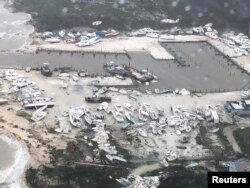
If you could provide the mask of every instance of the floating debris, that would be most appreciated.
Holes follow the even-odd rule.
[[[160,184],[160,180],[159,176],[156,176],[142,177],[138,175],[132,174],[130,174],[127,178],[123,178],[117,179],[115,180],[117,181],[124,186],[128,188],[157,188]]]

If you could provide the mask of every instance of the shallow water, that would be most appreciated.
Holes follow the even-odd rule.
[[[0,137],[0,171],[5,170],[11,166],[15,161],[15,154],[17,150],[16,146],[13,144],[7,142]]]
[[[34,31],[34,27],[28,24],[25,23],[31,19],[30,15],[25,13],[11,13],[9,9],[4,8],[5,3],[2,1],[0,1],[0,51],[4,50],[8,51],[9,50],[14,50],[22,48],[25,44],[29,34],[33,32]]]

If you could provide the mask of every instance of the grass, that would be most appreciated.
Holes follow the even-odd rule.
[[[233,154],[233,149],[232,147],[226,138],[223,133],[223,129],[229,125],[223,124],[217,126],[220,128],[219,132],[217,132],[218,137],[223,145],[225,147],[223,148],[222,148],[216,145],[214,145],[213,141],[210,137],[209,139],[209,133],[207,127],[203,126],[200,127],[200,136],[197,137],[196,140],[198,143],[208,148],[212,151],[214,155],[216,160],[218,161],[222,160],[226,160],[229,155]]]
[[[250,155],[250,128],[246,128],[244,129],[239,129],[233,132],[233,134],[243,153],[248,154],[246,155]]]

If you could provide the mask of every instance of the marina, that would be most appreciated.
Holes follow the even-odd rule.
[[[156,2],[149,12],[145,2],[120,1],[115,3],[90,1],[51,1],[22,0],[18,2],[9,0],[4,4],[0,4],[0,91],[1,95],[0,138],[0,187],[84,187],[97,188],[104,185],[111,188],[158,187],[203,187],[206,183],[205,178],[208,171],[236,171],[249,165],[249,143],[247,139],[249,135],[250,57],[250,40],[247,32],[238,30],[234,32],[222,29],[215,19],[213,10],[200,10],[190,24],[185,25],[185,21],[193,16],[186,14],[197,12],[194,5],[183,7],[182,14],[171,16],[171,12],[161,12],[160,2]],[[180,12],[179,1],[173,1],[167,6],[172,6],[171,10]],[[205,18],[211,18],[204,21],[202,14],[212,13]],[[218,166],[222,161],[230,161],[226,165]],[[74,17],[74,23],[65,23]],[[131,19],[125,29],[122,25]],[[233,6],[229,4],[223,4],[224,8]],[[100,18],[96,12],[103,11]],[[230,15],[238,18],[240,13]],[[117,18],[121,22],[113,25]],[[204,5],[211,6],[208,2],[204,1]],[[82,24],[73,27],[77,22]],[[81,20],[76,18],[82,14]],[[45,12],[49,14],[42,18]],[[233,7],[236,11],[237,3]]]
[[[194,43],[163,43],[162,45],[172,49],[174,54],[178,54],[178,58],[180,58],[187,62],[187,66],[183,67],[179,65],[178,60],[154,60],[149,54],[142,52],[129,52],[130,59],[127,55],[119,54],[109,54],[103,53],[99,54],[84,52],[80,53],[68,52],[45,52],[45,51],[32,54],[26,53],[15,53],[12,55],[4,54],[0,54],[0,57],[3,62],[1,66],[12,68],[22,68],[31,67],[34,69],[39,68],[43,62],[49,62],[51,69],[55,69],[67,67],[73,70],[86,70],[91,76],[98,75],[110,75],[103,69],[103,65],[108,62],[112,61],[119,65],[125,64],[126,66],[130,66],[139,70],[146,69],[154,74],[158,77],[158,82],[154,83],[149,86],[140,86],[141,89],[170,88],[168,89],[185,88],[192,91],[203,92],[217,92],[241,90],[244,85],[248,82],[249,78],[248,73],[240,68],[233,62],[221,54],[215,55],[219,53],[216,50],[205,42],[196,42]],[[20,59],[17,64],[16,58]],[[184,54],[192,54],[189,56]],[[190,76],[192,75],[197,75],[194,77]]]

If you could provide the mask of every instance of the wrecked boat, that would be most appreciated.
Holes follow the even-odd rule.
[[[116,121],[120,123],[124,121],[123,114],[119,112],[113,112],[113,117],[114,117]]]
[[[100,96],[98,97],[94,96],[92,97],[85,97],[85,101],[91,103],[98,103],[107,102],[111,102],[111,97],[104,96]]]
[[[135,123],[135,121],[134,117],[131,112],[125,111],[125,115],[126,119],[132,123]]]

